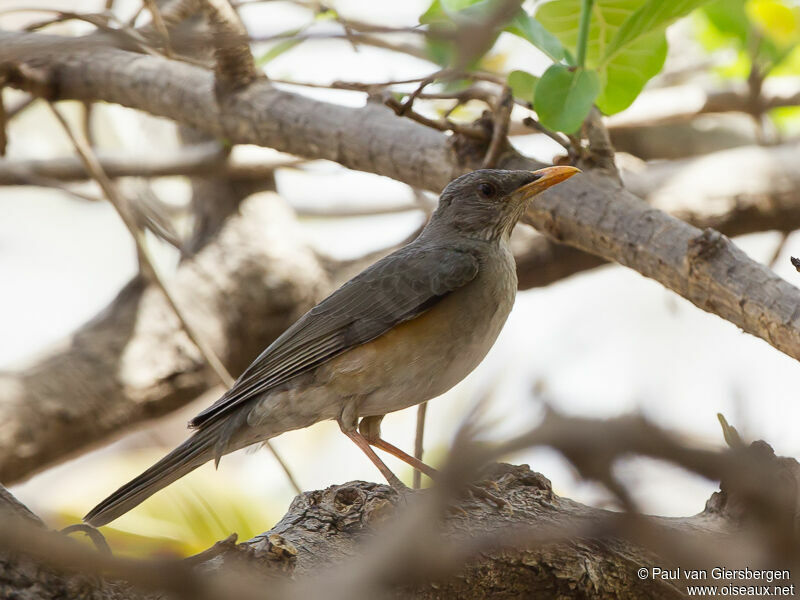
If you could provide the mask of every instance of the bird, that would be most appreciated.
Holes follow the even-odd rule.
[[[380,423],[384,415],[430,400],[446,392],[473,371],[492,347],[511,310],[517,290],[515,263],[510,247],[510,235],[532,197],[581,171],[571,166],[553,166],[534,171],[487,169],[474,170],[451,181],[441,193],[438,206],[416,239],[372,264],[315,306],[272,342],[217,401],[194,417],[188,425],[195,431],[189,438],[147,470],[111,494],[84,517],[85,522],[97,528],[107,524],[212,458],[217,466],[224,454],[324,420],[336,420],[342,430],[367,456],[394,488],[405,487],[372,448],[389,452],[430,476],[436,471],[380,437]]]

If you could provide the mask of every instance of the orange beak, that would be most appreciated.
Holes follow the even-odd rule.
[[[546,189],[566,180],[576,174],[581,172],[580,169],[570,166],[552,166],[532,172],[541,176],[538,179],[519,188],[515,193],[520,195],[522,200],[526,200],[540,193]]]

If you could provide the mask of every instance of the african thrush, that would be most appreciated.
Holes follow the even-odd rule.
[[[309,311],[264,350],[221,398],[190,421],[194,435],[150,468],[115,492],[88,513],[84,521],[99,527],[124,514],[157,491],[213,458],[217,462],[226,453],[323,420],[336,419],[345,434],[353,440],[393,485],[402,485],[370,447],[381,447],[429,474],[432,470],[380,438],[379,425],[383,415],[424,402],[447,391],[471,372],[482,360],[495,341],[513,305],[517,287],[516,266],[508,245],[511,231],[524,212],[529,198],[579,172],[574,167],[552,167],[534,171],[477,170],[453,180],[445,189],[428,224],[414,241],[371,265]]]

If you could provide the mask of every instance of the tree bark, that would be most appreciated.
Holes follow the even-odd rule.
[[[748,537],[746,505],[733,492],[715,492],[702,513],[686,518],[636,517],[629,520],[616,513],[584,505],[555,494],[548,479],[526,467],[494,464],[483,473],[495,494],[509,503],[506,509],[473,497],[445,500],[450,509],[438,513],[438,489],[404,493],[403,497],[387,486],[364,482],[352,482],[302,494],[293,501],[285,516],[270,530],[236,546],[229,543],[208,551],[210,558],[191,558],[191,570],[184,572],[185,590],[203,589],[202,598],[227,598],[240,585],[235,597],[284,598],[326,598],[407,597],[439,599],[504,598],[636,598],[673,599],[686,597],[686,586],[692,582],[681,576],[669,581],[652,575],[652,568],[711,569],[712,565],[733,568],[779,568],[778,560],[762,553],[763,547]],[[18,552],[12,552],[0,539],[0,592],[6,597],[43,600],[74,596],[78,591],[84,598],[160,598],[164,596],[140,591],[170,585],[173,578],[166,570],[179,571],[187,568],[186,564],[153,569],[152,577],[147,577],[147,565],[116,564],[110,557],[93,566],[88,552],[77,547],[65,557],[63,543],[54,541],[51,553],[37,554],[35,543],[16,540]],[[797,479],[797,463],[766,453],[767,467],[779,466],[782,479]],[[0,495],[0,514],[30,514],[6,493]],[[269,577],[270,585],[247,589],[262,576]],[[102,568],[118,575],[90,576]],[[123,573],[133,574],[133,585],[125,583]],[[167,597],[188,597],[174,589]],[[706,583],[725,584],[707,577]],[[65,571],[71,565],[84,571]],[[241,573],[250,572],[244,583]]]

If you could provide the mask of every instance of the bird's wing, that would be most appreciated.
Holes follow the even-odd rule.
[[[478,271],[478,259],[471,253],[447,247],[412,247],[403,248],[379,261],[346,283],[302,317],[270,345],[246,370],[230,389],[214,404],[197,415],[189,425],[198,427],[256,396],[356,346],[375,339],[395,326],[424,312],[449,293],[474,279]]]

